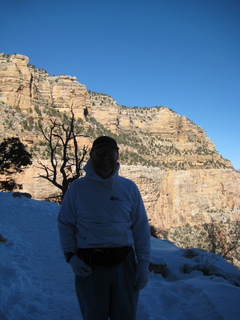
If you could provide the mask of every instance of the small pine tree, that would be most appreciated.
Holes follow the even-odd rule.
[[[11,191],[15,188],[19,186],[15,182],[11,176],[16,173],[23,171],[23,168],[32,163],[31,160],[32,157],[30,153],[26,151],[25,147],[20,141],[18,137],[11,137],[13,138],[8,138],[3,141],[0,145],[0,174],[4,176],[5,179],[0,181],[0,186],[1,190],[7,191]]]

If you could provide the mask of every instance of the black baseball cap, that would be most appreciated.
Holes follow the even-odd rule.
[[[101,136],[99,137],[95,140],[94,141],[92,147],[92,149],[97,148],[104,146],[108,146],[113,148],[114,149],[118,150],[119,149],[117,145],[117,142],[112,138],[108,136]]]

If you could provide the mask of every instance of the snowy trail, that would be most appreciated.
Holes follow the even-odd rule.
[[[65,261],[59,245],[57,226],[57,215],[59,208],[56,204],[32,200],[25,198],[13,198],[11,194],[0,193],[0,234],[7,239],[6,244],[0,243],[1,258],[0,263],[0,320],[82,320],[74,290],[74,277],[70,267]],[[148,286],[141,291],[139,306],[136,320],[239,320],[240,308],[240,287],[232,285],[240,280],[240,273],[236,268],[224,261],[221,257],[201,251],[196,251],[198,257],[191,259],[184,258],[183,251],[169,242],[151,238],[152,248],[151,261],[156,263],[167,262],[168,274],[165,279],[159,274],[150,273],[150,280]],[[203,276],[202,272],[196,270],[186,275],[181,271],[184,264],[194,265],[200,261],[211,261],[211,265],[223,276]]]

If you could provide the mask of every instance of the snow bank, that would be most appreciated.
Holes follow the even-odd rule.
[[[0,320],[82,320],[75,294],[74,283],[74,277],[69,265],[65,261],[59,245],[57,226],[57,215],[60,207],[53,203],[32,200],[24,197],[14,199],[10,193],[0,193],[0,234],[3,238],[0,244],[1,253],[0,268],[1,297],[0,304]],[[240,272],[233,266],[217,255],[200,250],[194,250],[188,251],[180,249],[170,242],[152,238],[151,262],[158,264],[167,264],[164,276],[151,272],[148,286],[141,292],[137,320],[209,320],[217,319],[238,320],[240,313]]]

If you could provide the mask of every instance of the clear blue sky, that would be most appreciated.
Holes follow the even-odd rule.
[[[49,73],[54,75],[63,74],[74,76],[91,91],[108,94],[121,105],[142,107],[163,106],[169,107],[179,114],[185,116],[204,129],[222,156],[230,160],[236,169],[240,169],[240,0],[40,0],[1,0],[0,11],[0,52],[7,54],[19,53],[28,56],[31,64],[44,69]]]

